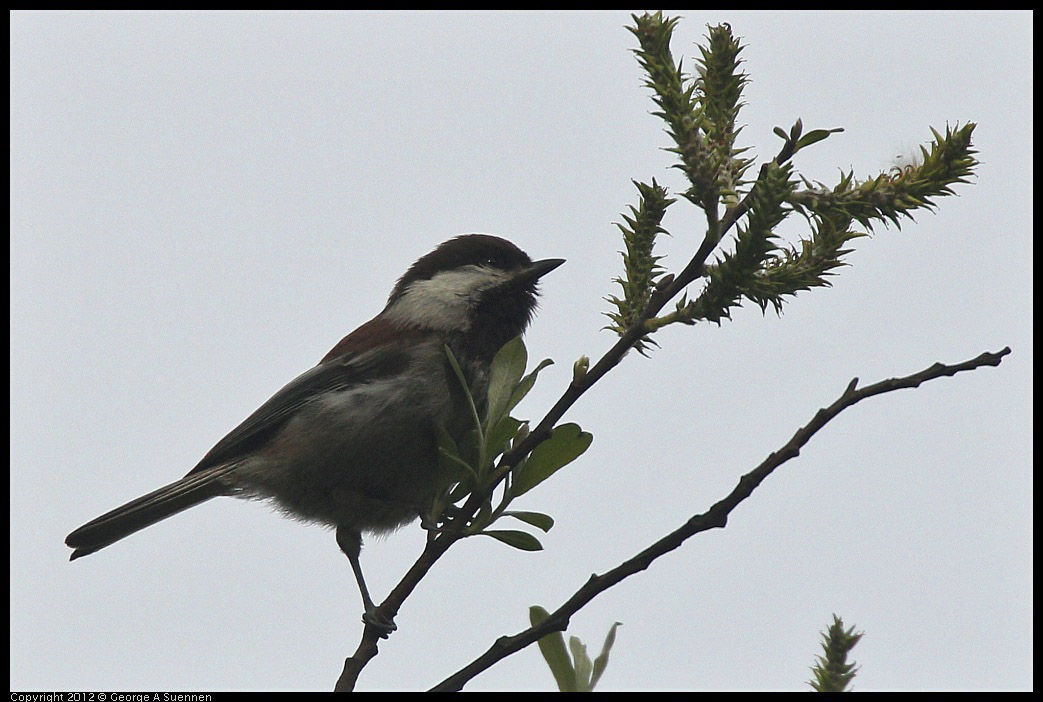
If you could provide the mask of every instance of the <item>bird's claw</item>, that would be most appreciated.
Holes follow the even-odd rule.
[[[363,623],[376,629],[380,638],[384,639],[388,638],[391,633],[397,630],[397,626],[392,620],[384,618],[379,612],[376,607],[367,607],[362,617]]]

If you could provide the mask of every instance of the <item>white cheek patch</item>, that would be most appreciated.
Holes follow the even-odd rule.
[[[466,330],[470,324],[470,310],[482,291],[490,288],[510,277],[510,273],[499,269],[472,265],[458,269],[439,273],[429,279],[413,282],[386,312],[388,319],[408,325],[417,325],[438,330]]]

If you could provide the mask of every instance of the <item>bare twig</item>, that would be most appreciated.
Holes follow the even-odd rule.
[[[570,617],[599,594],[628,577],[647,568],[655,559],[677,548],[690,537],[713,528],[724,528],[731,512],[744,500],[777,468],[787,461],[798,456],[804,445],[821,429],[844,410],[869,397],[905,388],[915,388],[927,381],[986,366],[998,366],[1004,356],[1010,353],[1010,347],[994,353],[985,352],[975,358],[952,365],[937,363],[917,373],[907,376],[888,379],[857,389],[858,378],[853,379],[838,399],[827,407],[819,410],[807,425],[801,427],[785,445],[768,456],[760,465],[741,477],[735,488],[703,514],[695,515],[679,528],[613,569],[601,575],[594,574],[565,602],[542,622],[517,634],[498,638],[487,651],[462,669],[434,687],[431,691],[458,691],[468,681],[497,662],[555,631],[563,631],[567,628]]]

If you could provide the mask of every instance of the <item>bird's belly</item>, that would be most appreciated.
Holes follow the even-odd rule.
[[[236,471],[235,479],[246,497],[272,498],[278,507],[295,518],[372,532],[392,530],[413,520],[427,506],[440,484],[437,466],[437,425],[445,426],[451,411],[448,392],[431,395],[420,387],[390,388],[380,382],[330,395],[299,412],[262,451]]]

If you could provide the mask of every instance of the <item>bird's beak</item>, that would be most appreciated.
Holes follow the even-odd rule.
[[[565,263],[565,259],[543,259],[532,263],[528,268],[518,273],[515,279],[530,281],[534,282]]]

